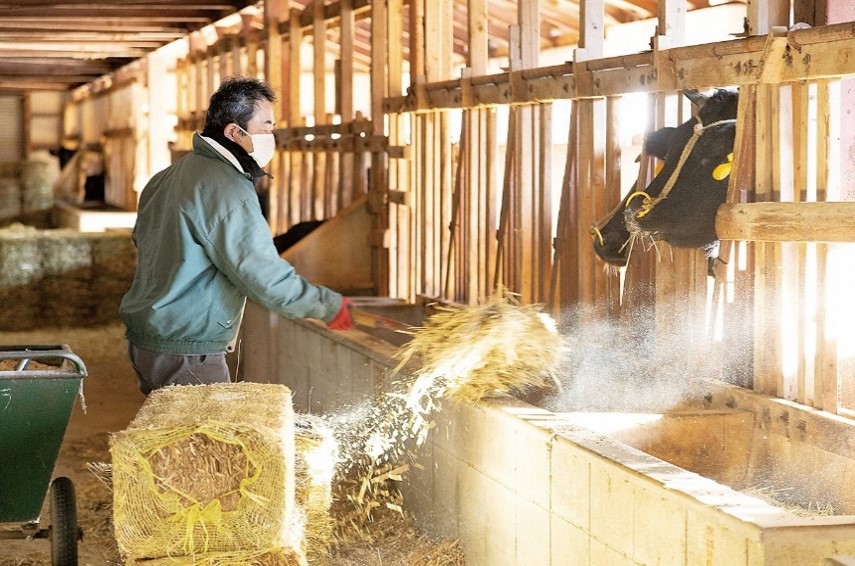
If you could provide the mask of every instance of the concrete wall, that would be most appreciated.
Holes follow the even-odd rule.
[[[419,467],[413,469],[404,483],[404,504],[416,517],[425,532],[461,540],[468,564],[490,566],[611,565],[819,565],[834,554],[855,554],[855,516],[815,517],[803,518],[671,464],[582,426],[579,419],[543,410],[509,397],[500,397],[469,405],[448,405],[434,415],[437,425],[420,451]],[[317,322],[287,320],[248,304],[242,332],[241,376],[252,381],[282,382],[294,391],[296,410],[331,414],[384,394],[389,384],[396,348],[359,330],[334,334]],[[743,418],[721,418],[721,426],[732,426],[731,435],[745,428]]]

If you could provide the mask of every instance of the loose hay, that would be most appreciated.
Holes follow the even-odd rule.
[[[460,309],[443,309],[429,320],[426,327],[413,330],[413,339],[399,353],[401,361],[394,372],[402,379],[396,384],[405,390],[386,394],[381,403],[330,420],[343,454],[333,486],[337,548],[358,543],[376,544],[393,534],[393,530],[385,530],[384,525],[400,525],[405,517],[402,494],[398,487],[412,467],[418,467],[418,450],[435,424],[430,418],[443,399],[472,402],[490,394],[540,388],[549,384],[560,363],[563,343],[551,319],[536,306],[520,306],[507,294],[499,292],[482,305]],[[410,376],[401,370],[417,360]],[[418,563],[412,556],[406,564]],[[442,564],[428,561],[423,564]]]
[[[213,553],[256,553],[260,555],[293,555],[296,565],[306,562],[300,547],[301,532],[295,528],[294,501],[294,440],[290,390],[280,385],[241,383],[163,388],[151,394],[129,427],[111,438],[115,534],[121,553],[129,560],[192,556],[198,559]],[[219,562],[209,564],[232,564],[217,554]]]
[[[414,331],[412,340],[403,348],[401,367],[414,357],[420,358],[421,366],[417,371],[418,379],[438,388],[438,396],[471,402],[496,392],[520,392],[557,383],[554,376],[560,362],[562,351],[562,341],[551,318],[541,311],[541,305],[519,305],[510,294],[498,291],[482,305],[459,308],[442,308],[430,318],[427,325]],[[418,383],[413,389],[416,394],[422,393]]]
[[[756,497],[776,507],[781,508],[799,517],[833,516],[837,514],[833,504],[814,501],[803,502],[799,496],[799,491],[795,488],[776,488],[770,485],[752,485],[743,491],[745,494]]]
[[[465,566],[464,554],[458,541],[438,541],[426,536],[420,535],[411,514],[405,512],[404,514],[390,513],[378,516],[371,529],[376,533],[372,541],[355,540],[348,544],[336,547],[331,558],[330,563],[336,566],[364,566],[368,564],[381,564],[385,566]]]
[[[295,438],[295,497],[303,528],[303,549],[310,564],[320,564],[327,555],[333,536],[334,522],[330,514],[332,502],[332,483],[335,465],[338,460],[338,449],[330,428],[322,417],[297,413],[294,426]]]
[[[301,563],[294,557],[292,552],[278,551],[249,551],[217,552],[202,554],[194,556],[180,556],[141,560],[130,560],[126,566],[297,566]]]

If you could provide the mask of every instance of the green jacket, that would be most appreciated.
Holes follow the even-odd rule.
[[[133,237],[138,253],[136,273],[130,289],[121,302],[120,313],[127,330],[127,338],[137,346],[152,351],[179,354],[222,353],[237,333],[245,298],[289,318],[314,318],[329,322],[341,308],[342,296],[324,287],[312,285],[296,273],[292,265],[278,256],[249,175],[241,171],[196,133],[193,140],[193,152],[153,177],[142,191]]]

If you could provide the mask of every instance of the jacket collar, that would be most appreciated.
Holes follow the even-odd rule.
[[[223,158],[230,163],[242,174],[251,180],[256,185],[265,176],[272,178],[271,176],[258,166],[254,159],[238,144],[220,134],[204,131],[194,135],[194,149],[201,149],[196,147],[196,139],[203,141],[212,149]]]

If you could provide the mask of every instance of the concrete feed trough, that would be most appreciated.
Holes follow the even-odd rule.
[[[405,482],[405,504],[416,516],[425,531],[462,540],[468,565],[631,564],[791,565],[828,564],[826,558],[855,554],[855,433],[848,420],[724,384],[710,383],[693,403],[662,413],[553,412],[510,397],[491,398],[474,405],[448,405],[434,415],[437,425],[421,450],[419,462]],[[251,306],[245,319],[244,376],[249,380],[282,381],[294,390],[297,411],[332,412],[347,410],[389,391],[398,347],[366,332],[333,333],[313,322],[286,320]]]

